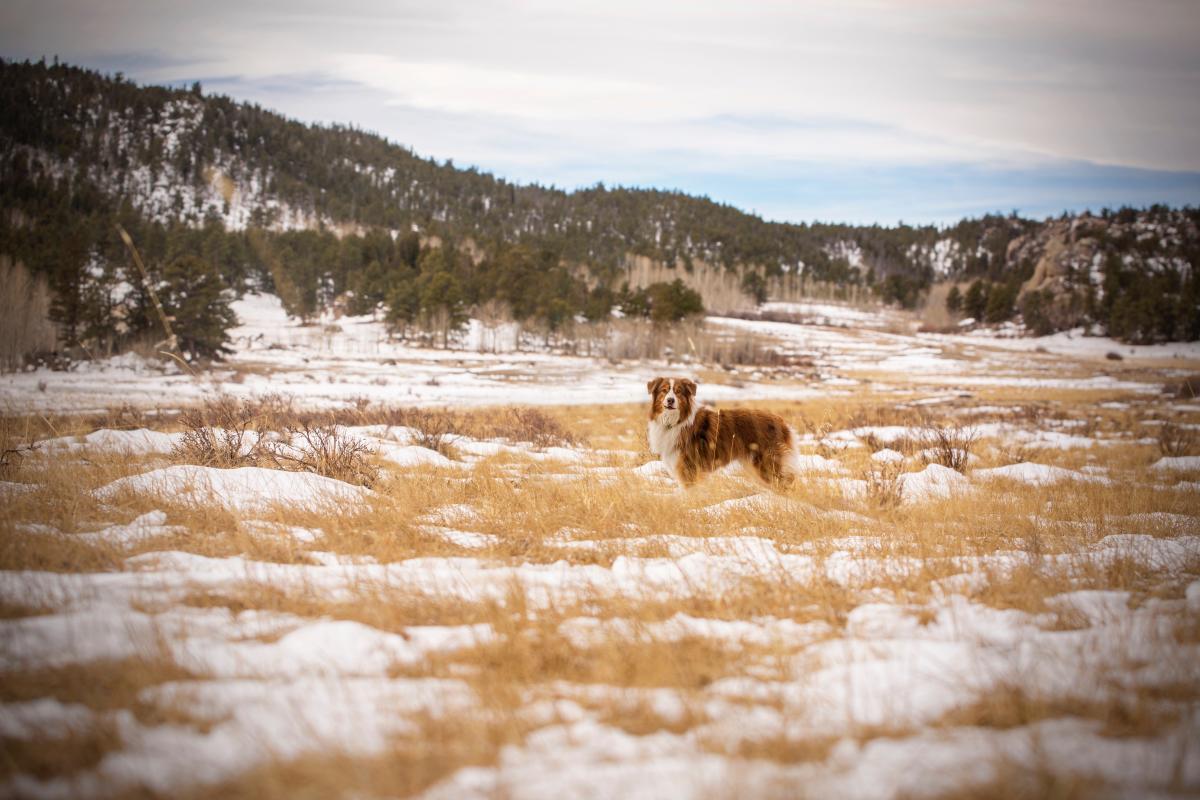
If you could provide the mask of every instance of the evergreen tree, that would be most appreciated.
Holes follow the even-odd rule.
[[[1020,285],[1012,283],[997,285],[992,285],[989,290],[983,318],[989,323],[995,324],[1011,319],[1015,311],[1015,304]]]
[[[670,283],[655,283],[646,288],[649,301],[649,315],[652,320],[660,323],[678,321],[686,317],[703,313],[704,309],[700,294],[685,285],[680,278]]]
[[[977,278],[970,285],[964,298],[963,305],[966,315],[982,322],[987,307],[989,290],[987,283]]]
[[[171,324],[182,352],[193,357],[218,358],[231,351],[228,347],[228,330],[238,322],[230,304],[232,297],[224,287],[217,270],[196,256],[184,256],[169,263],[162,273],[162,278],[157,287],[157,292],[166,312],[172,320]]]
[[[945,307],[951,314],[956,314],[962,309],[963,301],[962,294],[957,285],[953,285],[946,296]]]

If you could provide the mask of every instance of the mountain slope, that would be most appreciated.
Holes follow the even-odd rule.
[[[949,228],[770,223],[732,207],[675,192],[597,187],[572,192],[513,184],[491,175],[428,160],[373,134],[351,128],[306,125],[252,105],[190,89],[140,87],[124,79],[69,66],[0,62],[0,198],[7,213],[0,225],[0,246],[52,277],[59,295],[84,292],[87,274],[119,272],[110,262],[125,258],[108,230],[118,216],[137,232],[153,261],[176,257],[188,248],[200,249],[228,282],[297,283],[308,310],[351,288],[383,301],[394,288],[399,259],[378,237],[418,232],[424,243],[449,242],[485,266],[517,245],[520,258],[544,265],[562,264],[585,284],[552,291],[573,311],[580,311],[597,284],[614,290],[649,262],[651,275],[677,275],[701,290],[709,306],[732,303],[702,287],[696,273],[730,273],[726,284],[757,298],[810,283],[868,287],[884,300],[912,304],[935,279],[980,280],[1006,288],[994,316],[1014,313],[1030,291],[1046,291],[1053,327],[1107,319],[1097,303],[1104,293],[1105,270],[1139,276],[1111,278],[1110,292],[1145,283],[1143,276],[1168,275],[1154,291],[1191,298],[1192,267],[1200,258],[1200,211],[1160,208],[1084,218],[1091,242],[1077,248],[1072,220],[1044,222],[997,216],[962,222]],[[1192,336],[1190,299],[1178,314],[1185,322],[1147,337]],[[1040,274],[1052,273],[1057,280],[1030,282],[1052,243],[1057,242]],[[373,262],[384,275],[373,290],[363,289]],[[464,301],[490,300],[486,287],[470,286]],[[329,256],[323,264],[304,254],[316,248]],[[347,238],[359,241],[355,253],[345,254]]]

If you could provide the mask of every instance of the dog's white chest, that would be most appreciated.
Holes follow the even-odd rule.
[[[679,426],[664,426],[656,420],[652,420],[648,425],[648,437],[650,449],[661,457],[665,457],[670,453],[677,452],[679,445]]]
[[[676,425],[668,427],[653,419],[648,425],[648,440],[651,451],[658,455],[671,474],[678,479],[677,471],[680,456],[679,447],[680,426]]]

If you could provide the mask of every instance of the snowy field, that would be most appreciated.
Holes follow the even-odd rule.
[[[818,326],[711,318],[715,332],[770,337],[803,368],[600,361],[545,352],[482,353],[404,348],[368,318],[305,327],[287,320],[271,297],[241,301],[234,357],[204,374],[127,355],[76,369],[0,376],[4,420],[0,584],[0,796],[571,798],[846,797],[1184,797],[1200,793],[1200,405],[1172,388],[1200,369],[1195,345],[1135,348],[1078,336],[1011,340],[916,334],[822,303]],[[800,432],[799,482],[781,495],[730,469],[685,492],[675,487],[645,447],[645,380],[662,373],[700,377],[702,400],[775,409]]]

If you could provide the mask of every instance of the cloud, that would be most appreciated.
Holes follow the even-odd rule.
[[[812,206],[793,186],[816,175],[841,175],[847,214],[888,213],[875,198],[905,176],[956,207],[976,207],[954,176],[969,168],[975,192],[991,184],[1004,204],[1021,193],[1070,206],[1086,191],[1102,196],[1099,184],[1074,188],[1067,165],[1088,164],[1096,176],[1110,167],[1140,170],[1138,179],[1106,182],[1103,197],[1153,198],[1200,201],[1193,181],[1173,182],[1168,175],[1200,172],[1200,47],[1200,6],[1186,0],[1067,0],[1061,3],[849,0],[731,5],[717,0],[446,2],[234,2],[219,0],[203,5],[114,0],[11,0],[0,9],[0,51],[16,57],[57,54],[76,63],[123,71],[142,81],[179,83],[193,80],[306,120],[355,123],[429,154],[544,183],[624,182],[755,188],[751,206],[799,215]],[[739,184],[714,175],[748,176]]]

